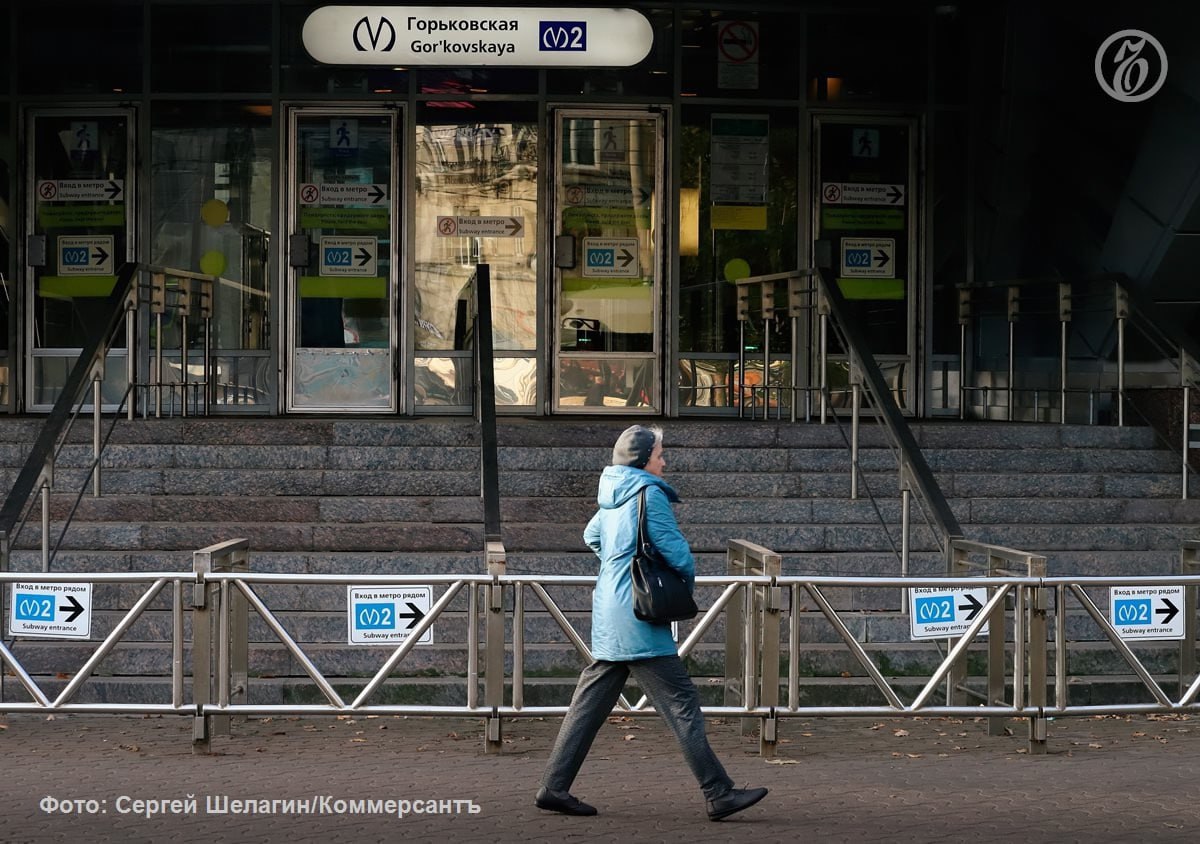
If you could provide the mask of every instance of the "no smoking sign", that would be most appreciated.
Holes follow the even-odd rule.
[[[759,44],[758,27],[757,22],[732,21],[725,24],[720,28],[718,36],[718,47],[722,59],[734,63],[743,63],[756,58]]]

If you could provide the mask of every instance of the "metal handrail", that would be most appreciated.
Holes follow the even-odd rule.
[[[136,337],[132,329],[133,315],[136,310],[136,287],[134,283],[138,268],[138,264],[126,262],[118,271],[115,284],[105,304],[107,317],[96,327],[71,370],[53,407],[45,421],[23,466],[0,511],[0,572],[8,569],[11,546],[15,541],[15,530],[24,519],[27,506],[36,488],[51,483],[53,457],[60,448],[74,408],[81,402],[97,368],[101,367],[111,347],[114,333],[122,320],[126,321],[126,342],[129,348],[126,365],[132,369],[135,364]]]
[[[1166,439],[1159,430],[1155,432],[1167,447],[1181,457],[1182,498],[1189,497],[1189,433],[1191,392],[1200,388],[1200,342],[1183,329],[1168,311],[1151,300],[1124,273],[1104,273],[1070,278],[1032,278],[964,283],[958,285],[960,334],[959,367],[960,377],[959,416],[966,419],[969,393],[983,392],[985,411],[991,407],[987,397],[992,392],[1008,395],[1008,420],[1016,418],[1016,396],[1031,392],[1033,396],[1034,421],[1038,421],[1040,393],[1059,393],[1058,423],[1067,424],[1067,395],[1081,393],[1088,395],[1088,424],[1094,424],[1096,393],[1116,393],[1116,425],[1124,427],[1127,402],[1126,329],[1134,326],[1171,368],[1170,381],[1159,386],[1183,391],[1183,444]],[[1058,288],[1059,354],[1058,388],[1016,387],[1017,361],[1014,326],[1023,313],[1020,304],[1023,289],[1052,284]],[[998,387],[967,383],[967,328],[983,314],[971,303],[972,291],[1007,288],[1008,361],[1006,386]],[[1112,324],[1101,346],[1116,345],[1116,383],[1114,387],[1069,387],[1068,344],[1071,321],[1084,311],[1075,307],[1079,299],[1106,298],[1108,305],[1102,310],[1089,310],[1085,313],[1111,316]],[[1073,289],[1075,285],[1112,285],[1111,290],[1101,294]],[[1108,358],[1087,342],[1087,346],[1095,360],[1107,362]],[[1149,423],[1136,405],[1129,405]]]
[[[211,328],[214,283],[224,280],[219,277],[156,265],[125,262],[119,269],[114,287],[105,303],[107,317],[94,329],[70,371],[0,511],[0,571],[7,570],[18,537],[32,511],[31,500],[36,491],[42,491],[42,569],[47,572],[74,517],[84,492],[80,490],[52,550],[49,535],[50,515],[49,494],[54,485],[54,466],[75,422],[84,409],[88,385],[92,387],[93,453],[88,472],[96,498],[101,495],[101,469],[103,453],[122,413],[131,420],[135,415],[138,389],[154,390],[155,415],[162,416],[162,392],[169,386],[163,381],[162,318],[168,307],[168,293],[174,293],[173,308],[181,314],[181,413],[187,415],[188,389],[211,391]],[[126,363],[126,387],[107,432],[102,434],[102,385],[105,365],[123,319],[125,323]],[[141,304],[157,321],[153,383],[140,384],[136,376],[138,362],[142,355],[137,319]],[[204,322],[202,378],[196,382],[188,378],[188,321],[193,293],[199,298],[199,315]],[[167,277],[182,280],[182,289],[168,290]],[[151,276],[149,285],[138,284],[137,279],[142,272]],[[148,414],[150,402],[148,392],[142,410]],[[208,413],[208,398],[203,403],[204,413]],[[192,282],[200,282],[194,291]]]
[[[800,319],[815,309],[819,321],[820,383],[817,388],[799,385],[799,368],[793,365],[792,385],[770,384],[771,354],[769,344],[764,342],[765,402],[768,407],[771,391],[791,390],[792,421],[796,421],[798,394],[818,390],[821,398],[820,421],[825,423],[832,395],[825,378],[829,328],[838,333],[851,362],[852,384],[851,436],[847,439],[851,455],[851,498],[858,498],[859,475],[858,438],[863,391],[877,411],[901,475],[902,529],[900,556],[903,575],[908,573],[909,519],[911,492],[916,491],[920,508],[935,535],[948,568],[951,564],[953,543],[962,537],[962,530],[922,454],[899,407],[864,337],[847,313],[846,301],[825,268],[815,268],[738,279],[738,317],[741,330],[738,394],[744,396],[745,351],[744,332],[750,313],[749,289],[756,284],[762,287],[761,315],[765,322],[772,322],[784,308],[776,306],[775,285],[787,283],[787,315],[792,319],[793,361],[797,359],[796,345]],[[765,337],[770,333],[769,325],[763,328]],[[739,400],[739,413],[744,402]],[[816,278],[815,285],[807,281]]]
[[[902,487],[918,492],[927,518],[933,520],[933,526],[940,535],[942,550],[949,568],[951,563],[953,542],[964,538],[962,530],[911,431],[858,325],[849,317],[847,304],[836,282],[827,268],[818,268],[816,276],[833,323],[844,337],[846,350],[861,373],[861,379],[884,427],[901,456]]]

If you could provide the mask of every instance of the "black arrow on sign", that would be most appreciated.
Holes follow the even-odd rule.
[[[364,266],[371,260],[372,256],[364,247],[360,247],[358,257],[359,266]]]
[[[628,267],[630,263],[637,257],[627,249],[623,247],[619,256],[622,262],[621,267],[623,268]]]
[[[523,228],[522,224],[516,217],[510,217],[508,222],[505,225],[508,230],[509,236],[514,236],[521,232]]]
[[[903,197],[903,193],[898,186],[892,185],[889,189],[887,196],[891,203],[895,204]]]
[[[1155,614],[1164,614],[1167,616],[1161,620],[1162,625],[1169,624],[1179,611],[1178,609],[1170,599],[1164,597],[1160,598],[1166,607],[1156,609]]]
[[[59,612],[70,612],[70,614],[64,621],[68,623],[73,621],[83,612],[84,608],[72,595],[66,595],[65,598],[70,603],[71,607],[65,607],[61,605],[57,608]]]
[[[411,602],[406,602],[411,612],[407,613],[397,613],[397,618],[406,619],[412,619],[406,629],[412,630],[426,615],[418,606]]]
[[[96,251],[92,256],[95,260],[97,264],[103,264],[109,256],[107,252],[101,247],[97,246]]]
[[[959,604],[958,609],[968,611],[967,621],[973,620],[983,606],[976,597],[968,593],[963,596],[968,603],[964,605]]]
[[[882,267],[882,266],[890,261],[890,256],[886,253],[879,251],[874,257],[875,261],[877,262],[878,266]]]
[[[122,187],[114,181],[110,181],[107,191],[109,192],[109,199],[114,200],[122,191]]]
[[[386,195],[382,188],[377,185],[372,185],[370,190],[367,195],[371,198],[373,203],[377,203],[383,199]]]

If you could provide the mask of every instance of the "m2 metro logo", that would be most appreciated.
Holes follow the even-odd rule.
[[[603,9],[380,6],[328,6],[315,9],[306,20],[301,34],[304,47],[317,63],[340,65],[361,65],[579,67],[629,67],[644,60],[653,46],[653,31],[648,20],[636,10],[612,8]]]

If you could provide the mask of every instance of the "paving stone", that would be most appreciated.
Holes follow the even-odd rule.
[[[1009,735],[991,737],[983,719],[899,718],[798,718],[781,720],[777,757],[761,759],[756,736],[743,736],[736,721],[710,718],[708,731],[714,748],[738,786],[766,785],[772,791],[761,804],[721,823],[711,823],[674,740],[657,718],[611,719],[602,729],[572,791],[601,811],[596,818],[567,817],[537,810],[531,802],[560,722],[557,718],[505,719],[502,754],[484,753],[480,720],[459,718],[285,717],[233,723],[231,736],[214,736],[208,755],[191,753],[191,722],[185,717],[58,716],[0,715],[0,741],[9,775],[0,779],[0,839],[6,842],[362,842],[366,841],[545,842],[580,841],[797,842],[1064,842],[1194,842],[1200,815],[1200,786],[1193,774],[1200,747],[1200,722],[1195,715],[1061,719],[1050,722],[1046,755],[1028,754],[1024,722],[1008,721]],[[351,812],[352,800],[410,800],[452,810],[444,813]],[[45,812],[39,807],[47,796],[58,802],[95,800],[81,812]],[[218,813],[225,800],[252,801],[272,813]],[[153,801],[193,800],[195,812],[147,811]],[[448,801],[471,801],[480,811],[456,813]],[[312,812],[287,811],[286,801],[306,801]]]

